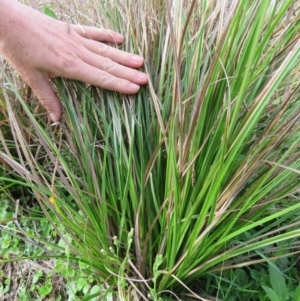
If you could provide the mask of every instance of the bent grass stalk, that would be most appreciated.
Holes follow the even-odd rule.
[[[155,299],[180,293],[194,281],[211,271],[219,271],[253,263],[256,249],[271,258],[276,258],[276,251],[283,241],[288,254],[299,252],[299,246],[292,243],[300,236],[295,217],[300,209],[297,199],[297,187],[299,183],[299,82],[299,8],[292,0],[280,1],[193,1],[188,3],[166,1],[106,2],[101,11],[106,17],[101,25],[123,32],[126,37],[124,50],[143,54],[150,79],[149,87],[142,87],[138,95],[126,96],[63,80],[56,80],[55,87],[64,107],[64,117],[60,123],[51,127],[46,118],[37,114],[39,107],[29,106],[12,85],[4,94],[15,144],[13,147],[1,134],[1,158],[10,157],[7,162],[17,175],[32,188],[45,214],[50,218],[49,211],[56,212],[57,218],[53,224],[61,223],[73,240],[68,243],[73,257],[88,262],[100,281],[104,281],[124,299]],[[13,110],[11,94],[16,95],[24,113]],[[3,72],[6,82],[10,82],[9,76]],[[2,177],[7,183],[9,178]]]

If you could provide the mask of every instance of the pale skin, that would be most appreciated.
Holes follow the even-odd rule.
[[[105,44],[110,43],[119,44],[123,42],[123,36],[116,32],[110,30],[69,24],[53,19],[14,0],[0,0],[0,54],[17,70],[19,74],[31,88],[49,114],[51,120],[55,122],[60,120],[62,112],[61,104],[50,83],[50,79],[60,77],[77,80],[102,88],[127,94],[134,94],[138,92],[141,86],[147,83],[148,79],[146,74],[136,69],[142,66],[144,62],[142,57],[116,49]]]

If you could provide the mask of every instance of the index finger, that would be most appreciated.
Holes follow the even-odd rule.
[[[128,67],[137,68],[141,67],[144,63],[144,62],[143,58],[137,55],[117,49],[113,47],[111,47],[103,43],[85,39],[82,39],[81,42],[86,48],[92,52],[101,56],[104,57],[111,59],[113,61]]]
[[[87,39],[105,42],[111,43],[115,43],[119,44],[123,42],[124,38],[120,33],[107,29],[93,27],[77,25],[72,25],[72,26],[79,35],[84,38]]]

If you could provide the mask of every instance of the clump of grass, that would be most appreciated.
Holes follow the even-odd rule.
[[[107,288],[115,293],[120,300],[139,300],[170,298],[180,294],[181,298],[201,298],[189,288],[194,281],[212,271],[219,272],[260,262],[264,258],[257,258],[257,251],[272,260],[279,249],[284,249],[284,256],[299,252],[299,209],[298,194],[300,158],[299,147],[299,27],[299,5],[293,0],[277,1],[158,1],[111,1],[101,5],[102,25],[122,32],[126,37],[125,50],[141,54],[145,57],[150,83],[135,96],[126,96],[63,80],[57,80],[55,86],[64,106],[64,117],[60,124],[53,126],[31,106],[25,103],[15,89],[11,87],[26,114],[21,115],[12,109],[12,97],[6,99],[17,156],[12,156],[7,141],[2,139],[3,149],[0,155],[33,190],[46,215],[50,218],[49,211],[55,212],[54,227],[61,223],[72,239],[65,241],[68,246],[68,259],[86,263],[91,266],[98,279],[107,283]]]

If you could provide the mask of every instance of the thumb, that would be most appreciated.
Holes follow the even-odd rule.
[[[30,79],[28,84],[32,89],[34,93],[48,113],[50,117],[53,122],[60,120],[62,112],[62,110],[60,102],[57,97],[53,89],[50,84],[48,77],[47,77],[43,74],[38,73],[33,76]]]

